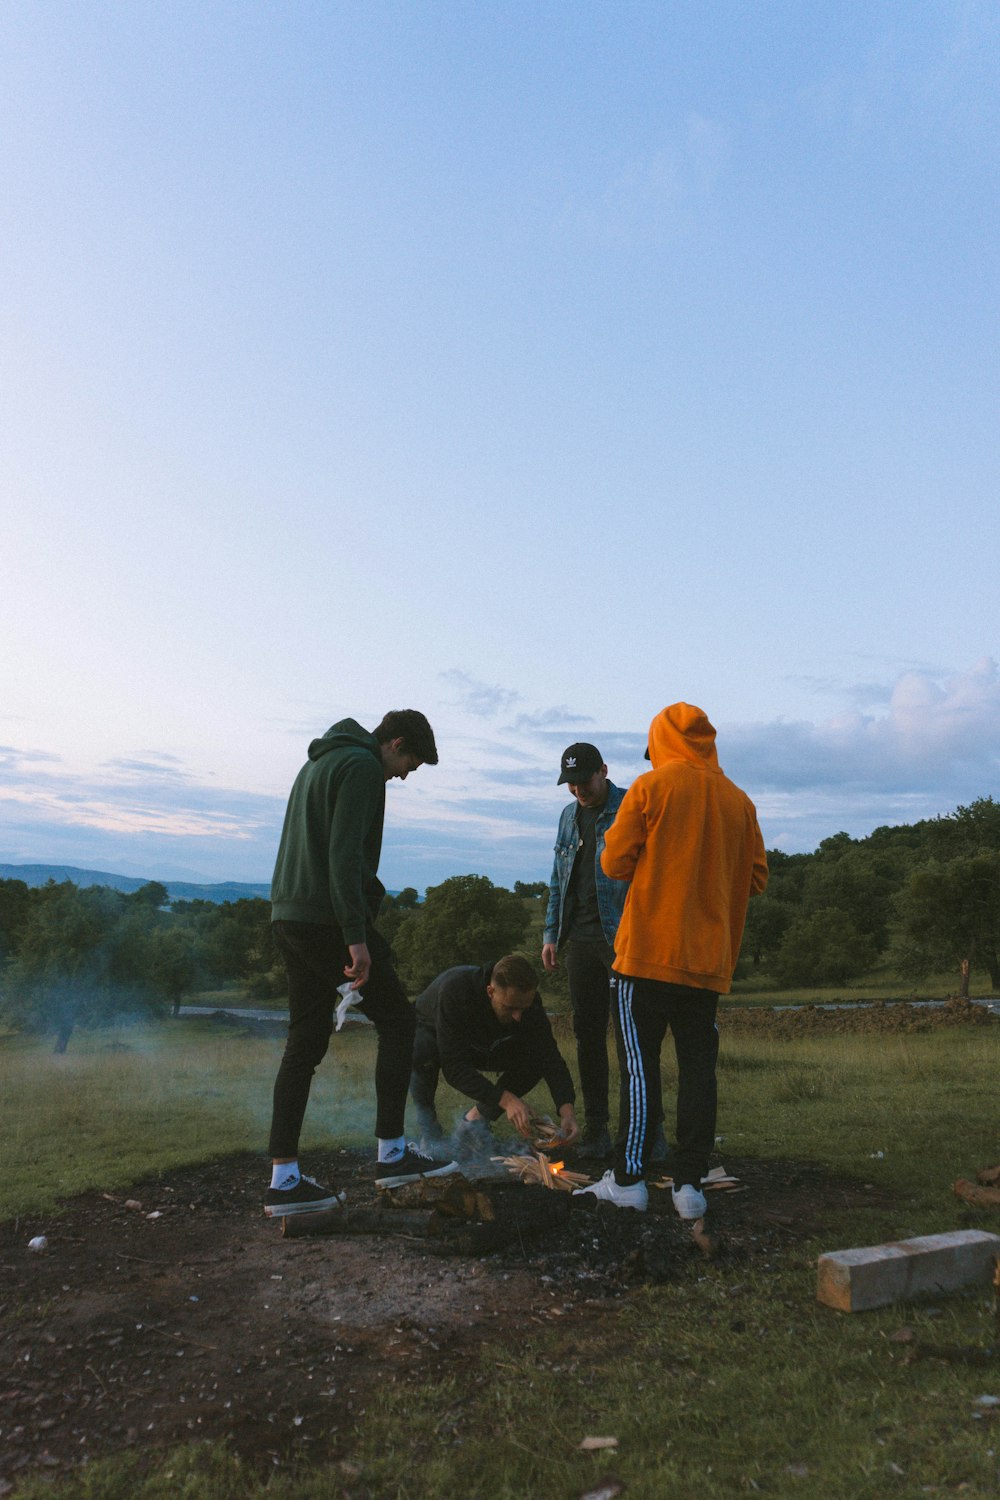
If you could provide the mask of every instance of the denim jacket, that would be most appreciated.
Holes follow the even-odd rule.
[[[559,944],[566,939],[562,929],[565,899],[575,859],[581,844],[576,818],[578,805],[575,801],[565,806],[560,816],[542,942]],[[600,919],[609,944],[613,946],[630,882],[610,878],[602,871],[600,860],[607,832],[626,792],[609,781],[607,799],[596,820],[596,886]]]

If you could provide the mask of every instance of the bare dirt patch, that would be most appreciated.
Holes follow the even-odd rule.
[[[596,1322],[607,1341],[607,1317],[593,1318],[595,1306],[609,1313],[638,1285],[700,1274],[701,1254],[672,1210],[668,1193],[651,1188],[650,1213],[639,1215],[576,1199],[564,1224],[542,1237],[476,1259],[439,1255],[420,1242],[372,1236],[288,1239],[261,1214],[262,1162],[250,1153],[147,1179],[126,1194],[83,1194],[55,1213],[0,1224],[0,1495],[10,1493],[27,1473],[66,1471],[88,1459],[126,1449],[149,1452],[178,1441],[227,1438],[244,1459],[263,1468],[349,1456],[355,1427],[373,1393],[391,1384],[436,1382],[459,1368],[474,1369],[484,1340],[530,1337],[530,1330],[560,1322],[585,1344]],[[712,1195],[710,1220],[721,1239],[721,1257],[735,1267],[773,1261],[817,1228],[817,1217],[839,1208],[886,1201],[861,1183],[834,1178],[811,1164],[743,1162],[725,1159],[746,1191]],[[321,1179],[344,1184],[354,1205],[376,1202],[370,1159],[363,1153],[332,1152],[311,1162]],[[31,1252],[28,1241],[43,1234],[49,1242],[44,1252]]]
[[[783,1007],[724,1005],[720,1012],[720,1027],[731,1033],[747,1033],[791,1041],[806,1036],[887,1033],[912,1034],[945,1028],[990,1027],[1000,1025],[1000,1015],[984,1005],[979,1005],[961,997],[952,997],[940,1006],[933,1007],[904,1001],[861,1001],[837,1007],[808,1003],[798,1007]]]

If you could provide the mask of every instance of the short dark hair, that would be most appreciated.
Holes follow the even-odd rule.
[[[402,739],[405,750],[416,756],[421,763],[435,766],[438,762],[438,754],[432,728],[425,715],[417,710],[407,709],[387,712],[373,733],[376,741],[381,745],[396,739]]]
[[[529,961],[523,954],[513,953],[504,956],[493,965],[489,981],[498,988],[505,990],[514,990],[524,993],[534,992],[537,988],[537,974]]]

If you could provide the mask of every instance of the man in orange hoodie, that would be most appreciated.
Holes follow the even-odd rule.
[[[632,782],[606,835],[601,862],[606,875],[631,882],[616,937],[613,980],[619,1060],[629,1091],[628,1130],[616,1148],[616,1164],[594,1187],[578,1190],[623,1207],[645,1210],[649,1200],[643,1174],[650,1141],[650,1101],[658,1096],[662,1042],[667,1028],[672,1031],[678,1068],[677,1147],[674,1162],[673,1205],[683,1219],[699,1219],[707,1209],[701,1186],[714,1143],[717,1103],[716,1074],[719,1035],[715,1024],[718,995],[728,993],[740,946],[749,897],[764,890],[767,880],[766,854],[753,803],[718,767],[714,728],[700,709],[682,702],[664,709],[651,723],[646,754],[653,768]]]

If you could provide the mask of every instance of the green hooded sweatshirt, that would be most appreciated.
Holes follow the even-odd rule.
[[[308,760],[292,785],[271,886],[272,919],[307,922],[340,929],[346,944],[365,944],[368,925],[375,920],[385,892],[377,877],[382,837],[385,797],[385,778],[378,741],[354,720],[345,718],[309,745]]]

